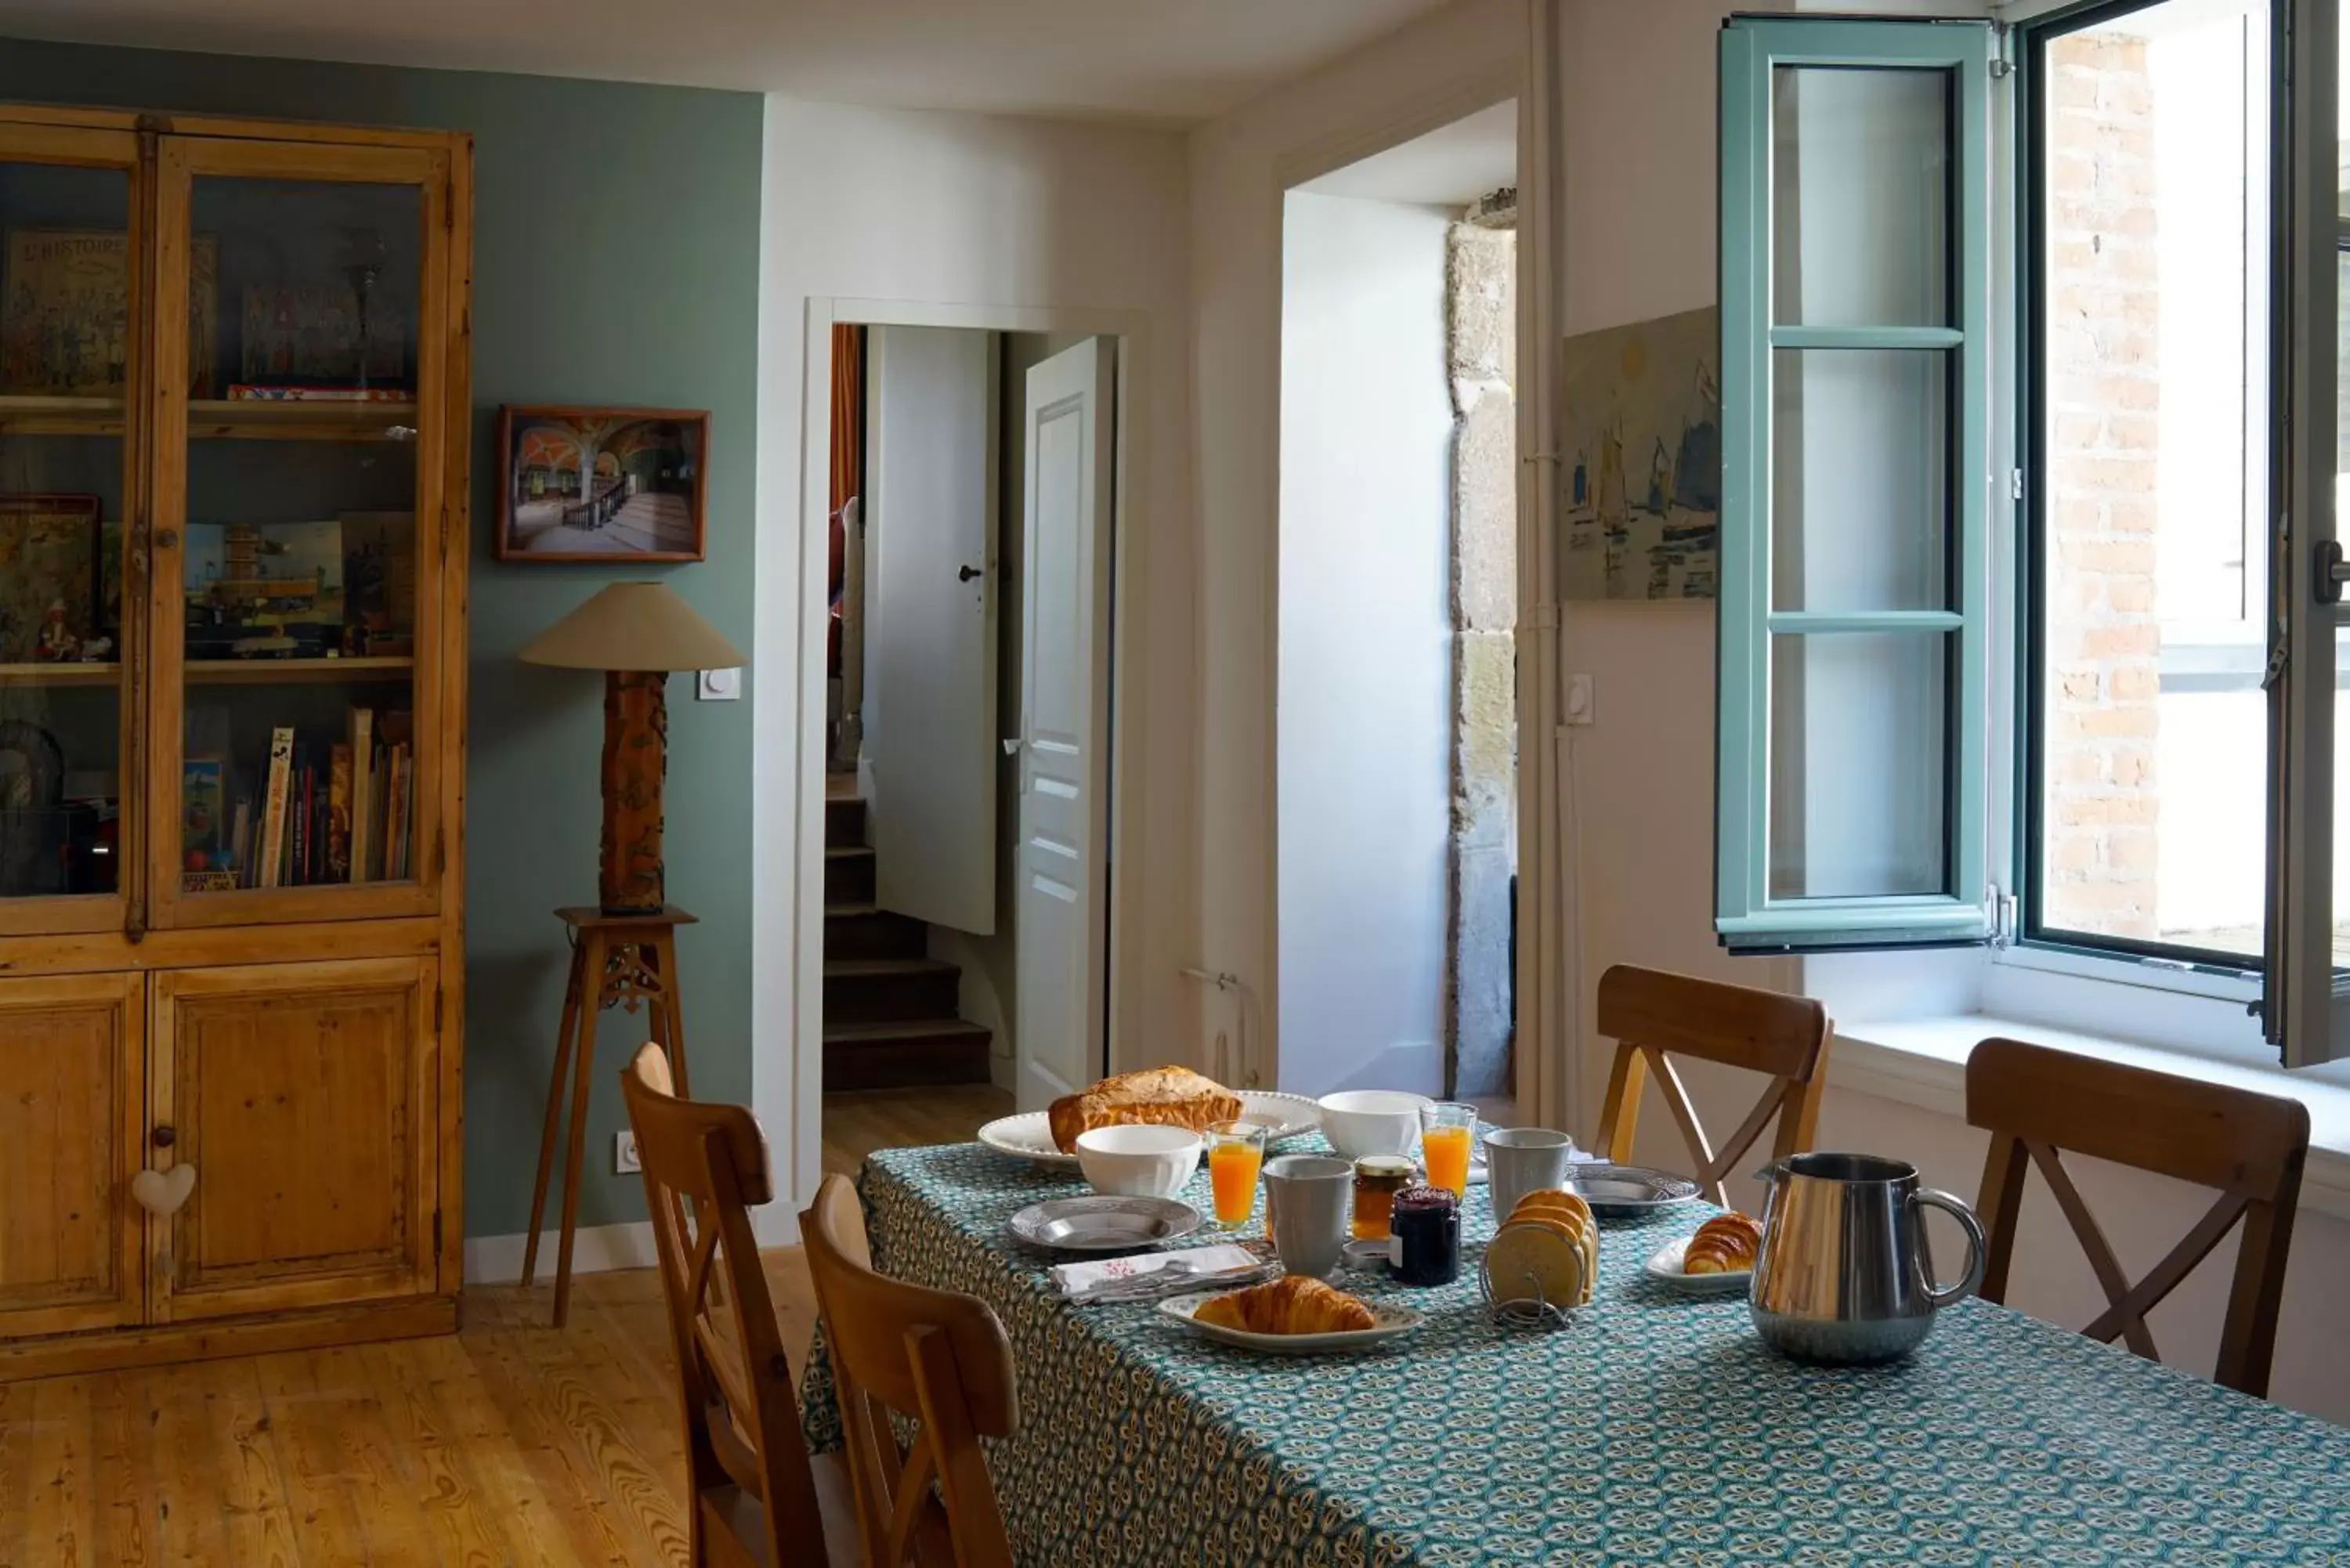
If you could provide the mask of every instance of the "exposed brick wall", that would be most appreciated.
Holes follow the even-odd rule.
[[[2047,294],[2048,529],[2045,665],[2049,707],[2043,919],[2054,927],[2117,936],[2155,937],[2160,629],[2155,603],[2159,310],[2152,91],[2143,40],[2092,32],[2057,38],[2050,47]]]

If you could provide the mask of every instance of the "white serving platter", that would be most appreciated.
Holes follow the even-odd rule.
[[[1688,1274],[1682,1266],[1690,1238],[1685,1238],[1666,1243],[1647,1261],[1643,1270],[1649,1278],[1686,1294],[1704,1296],[1741,1296],[1747,1293],[1752,1278],[1752,1270],[1711,1274]]]
[[[1351,1353],[1368,1349],[1417,1330],[1427,1321],[1423,1314],[1409,1307],[1379,1302],[1367,1303],[1376,1318],[1375,1326],[1365,1330],[1308,1334],[1273,1334],[1251,1333],[1198,1320],[1195,1314],[1201,1305],[1229,1292],[1211,1292],[1179,1295],[1159,1303],[1158,1312],[1205,1337],[1228,1345],[1274,1355],[1303,1355]]]
[[[1076,1154],[1062,1152],[1053,1141],[1046,1112],[1037,1111],[1000,1118],[983,1126],[976,1137],[981,1144],[1008,1157],[1075,1172],[1079,1166]],[[1318,1112],[1313,1101],[1305,1096],[1277,1092],[1238,1090],[1243,1107],[1243,1118],[1267,1125],[1269,1147],[1315,1130],[1319,1127]]]

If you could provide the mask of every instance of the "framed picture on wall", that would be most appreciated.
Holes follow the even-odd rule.
[[[648,409],[507,405],[501,410],[496,556],[500,561],[589,562],[702,561],[705,554],[705,499],[710,418],[708,411]]]

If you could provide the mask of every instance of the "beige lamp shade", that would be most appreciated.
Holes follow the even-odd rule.
[[[660,582],[629,582],[608,585],[525,648],[519,655],[521,661],[536,665],[611,671],[671,671],[733,669],[748,663],[746,658],[702,616]]]

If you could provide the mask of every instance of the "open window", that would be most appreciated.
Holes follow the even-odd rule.
[[[2335,113],[2338,42],[2332,0],[2099,0],[2003,28],[1983,21],[1732,17],[1721,36],[1722,295],[1725,439],[1716,926],[1732,951],[1787,951],[1985,943],[2082,961],[2084,971],[2147,983],[2258,985],[2266,1033],[2295,1064],[2334,1054],[2334,735],[2340,593],[2332,552],[2341,322],[2335,269],[2350,265]]]

